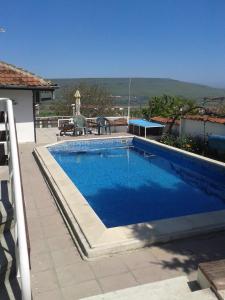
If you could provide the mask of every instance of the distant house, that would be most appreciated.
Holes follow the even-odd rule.
[[[184,131],[187,135],[191,135],[201,137],[203,138],[204,134],[207,136],[210,135],[225,135],[225,118],[214,117],[210,116],[190,115],[191,116],[186,116],[182,121],[182,131]]]
[[[0,98],[9,98],[13,100],[14,106],[14,113],[16,121],[18,140],[19,143],[30,142],[35,142],[36,138],[35,127],[35,104],[40,103],[40,96],[41,92],[52,92],[58,87],[51,82],[46,80],[27,71],[7,63],[0,61]]]
[[[198,137],[202,139],[204,139],[208,137],[206,136],[213,135],[221,135],[225,136],[225,118],[221,118],[204,115],[205,116],[197,115],[189,115],[181,119],[181,123],[180,125],[180,120],[176,120],[176,121],[173,127],[173,133],[177,134],[180,132],[185,135],[189,136]],[[153,121],[159,122],[166,125],[167,127],[172,122],[172,118],[154,117],[150,119]]]

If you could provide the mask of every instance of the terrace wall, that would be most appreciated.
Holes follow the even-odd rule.
[[[19,143],[30,142],[34,142],[35,140],[34,128],[33,107],[33,95],[32,90],[16,90],[0,89],[0,98],[8,98],[15,101],[14,102],[13,108],[14,110],[14,114],[16,122],[17,134]]]
[[[195,137],[200,137],[198,138],[204,139],[204,135],[205,133],[205,137],[212,134],[217,135],[225,135],[225,124],[215,123],[206,121],[206,122],[200,120],[196,120],[182,119],[181,124],[182,134]],[[205,130],[204,128],[205,126]]]
[[[35,123],[37,128],[46,128],[59,127],[59,129],[62,125],[64,123],[69,120],[73,116],[51,116],[49,117],[36,117]],[[111,126],[111,132],[114,133],[122,133],[127,132],[127,127],[128,129],[126,118],[120,117],[106,117],[110,120]],[[89,121],[94,123],[96,122],[96,118],[87,118],[89,128],[90,127],[92,127],[92,126],[91,122],[89,125]],[[93,127],[96,127],[96,126],[93,125]]]

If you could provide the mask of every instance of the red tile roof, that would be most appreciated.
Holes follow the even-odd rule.
[[[23,69],[7,63],[0,61],[0,88],[16,88],[35,89],[52,90],[56,88],[58,87],[51,82],[46,80]]]
[[[188,115],[182,118],[196,121],[202,121],[216,123],[221,124],[225,124],[225,118],[221,118],[215,117],[204,115],[205,116],[197,115]],[[162,123],[170,123],[172,122],[172,118],[169,118],[157,116],[158,117],[154,117],[150,119],[153,121],[154,121]],[[179,125],[180,121],[178,120],[177,119],[175,124]]]
[[[172,123],[172,118],[171,118],[156,116],[157,117],[152,117],[151,120],[157,122],[165,124],[170,123]],[[179,119],[178,121],[177,119],[175,122],[176,125],[179,125],[180,123]]]
[[[186,119],[198,121],[205,121],[214,123],[225,124],[225,118],[214,117],[205,115],[201,116],[202,115],[189,115],[184,117]]]

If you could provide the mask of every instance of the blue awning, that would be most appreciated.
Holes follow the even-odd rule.
[[[161,128],[166,126],[159,123],[148,121],[140,119],[134,119],[136,120],[131,120],[130,119],[129,124],[132,125],[148,128]]]

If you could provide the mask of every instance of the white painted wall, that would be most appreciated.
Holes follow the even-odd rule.
[[[17,131],[18,141],[20,143],[30,142],[34,142],[35,141],[34,130],[33,109],[33,94],[31,90],[8,90],[0,89],[0,98],[5,97],[16,101],[17,104],[13,105]]]
[[[197,136],[203,139],[204,137],[204,122],[202,121],[190,120],[186,119],[182,119],[182,134],[192,136]],[[225,135],[225,125],[223,124],[208,122],[206,122],[205,125],[205,134],[207,138],[207,135],[215,134],[216,135]]]

